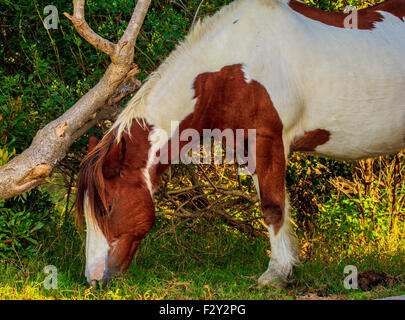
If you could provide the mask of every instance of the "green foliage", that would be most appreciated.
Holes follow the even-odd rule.
[[[16,152],[14,148],[10,153],[8,149],[4,147],[5,148],[0,147],[0,166],[1,166],[7,163],[11,157],[12,158],[15,154]]]
[[[38,248],[38,240],[48,233],[53,224],[52,220],[55,212],[54,205],[48,193],[39,191],[37,188],[24,194],[9,200],[0,200],[0,257],[4,258],[29,257],[33,257]]]
[[[319,213],[322,217],[323,222],[319,227],[319,232],[323,234],[324,239],[329,242],[342,243],[346,246],[355,245],[360,245],[378,240],[378,238],[384,238],[390,235],[390,216],[385,211],[384,205],[378,202],[376,203],[370,198],[361,200],[357,199],[346,199],[338,201],[332,199],[323,205]],[[375,206],[376,217],[371,216]],[[360,204],[368,210],[362,212]]]
[[[328,0],[305,0],[306,3],[317,8],[328,11],[343,11],[346,6],[350,5],[356,7],[357,9],[361,9],[378,3],[384,1],[382,0]]]
[[[309,155],[295,154],[291,157],[288,167],[287,179],[290,192],[290,199],[293,206],[292,215],[298,237],[303,242],[303,257],[311,257],[314,251],[322,251],[328,254],[339,254],[343,256],[350,254],[360,254],[370,253],[376,250],[389,250],[394,251],[404,247],[405,187],[405,166],[403,165],[405,158],[403,153],[393,156],[389,156],[348,163],[313,157]]]
[[[297,231],[300,235],[309,234],[314,234],[317,230],[318,226],[322,224],[322,216],[318,216],[319,205],[327,201],[335,193],[335,188],[330,181],[339,177],[350,178],[352,174],[353,164],[344,162],[336,161],[330,159],[320,158],[310,155],[295,153],[290,157],[287,169],[287,174],[286,181],[290,196],[290,200],[292,207],[296,209],[296,213],[294,216],[294,220],[298,226]]]

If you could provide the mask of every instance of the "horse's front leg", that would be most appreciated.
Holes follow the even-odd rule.
[[[256,173],[253,177],[261,202],[264,220],[268,226],[271,245],[271,257],[267,271],[260,277],[258,281],[260,285],[270,285],[278,287],[284,287],[288,284],[289,278],[292,274],[294,265],[299,263],[298,252],[295,235],[293,234],[290,223],[288,200],[286,194],[285,178],[286,170],[286,161],[282,139],[281,137],[268,137],[258,136],[256,141],[257,145],[256,154]]]

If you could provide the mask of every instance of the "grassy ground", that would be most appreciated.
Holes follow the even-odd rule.
[[[0,299],[193,299],[328,299],[372,299],[405,294],[405,285],[404,281],[384,287],[379,286],[368,292],[357,290],[346,290],[343,285],[344,274],[343,270],[346,265],[355,265],[359,271],[370,270],[382,271],[392,276],[403,275],[405,269],[404,252],[391,252],[377,253],[361,256],[334,257],[330,254],[315,254],[311,260],[305,261],[296,269],[296,282],[286,289],[262,288],[257,287],[257,279],[266,268],[268,262],[269,244],[266,239],[256,239],[235,234],[230,236],[211,231],[203,235],[191,232],[183,236],[181,245],[177,244],[175,236],[170,232],[158,237],[154,231],[145,239],[126,275],[116,280],[105,289],[89,289],[84,277],[84,243],[80,238],[73,225],[68,223],[49,238],[33,260],[0,261]],[[47,265],[55,265],[58,269],[58,289],[45,289],[43,268]],[[159,229],[159,222],[154,229]]]

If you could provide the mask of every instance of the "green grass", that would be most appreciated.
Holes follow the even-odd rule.
[[[80,237],[72,224],[68,223],[44,240],[44,244],[35,257],[28,260],[0,261],[0,299],[193,299],[234,299],[239,300],[260,299],[293,299],[304,296],[317,298],[317,291],[327,292],[329,298],[338,299],[370,299],[405,294],[405,285],[403,281],[389,287],[378,286],[368,293],[358,290],[347,290],[343,287],[344,267],[349,264],[357,266],[359,272],[371,269],[384,272],[392,276],[398,276],[404,273],[404,252],[389,252],[364,256],[339,258],[340,254],[335,256],[322,254],[316,255],[310,260],[304,262],[296,269],[296,280],[288,289],[258,288],[257,279],[266,268],[268,261],[269,244],[267,240],[247,237],[236,234],[224,234],[216,232],[208,232],[203,235],[190,231],[182,234],[181,240],[170,232],[158,237],[156,231],[161,227],[158,223],[143,243],[136,255],[133,263],[126,274],[117,279],[106,288],[89,289],[84,276],[84,241]],[[58,269],[58,289],[45,289],[43,283],[46,276],[42,269],[47,265],[55,265]]]

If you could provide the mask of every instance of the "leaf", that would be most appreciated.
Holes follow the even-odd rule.
[[[44,224],[43,222],[40,222],[36,224],[32,230],[32,231],[36,231],[42,228],[43,228]]]

